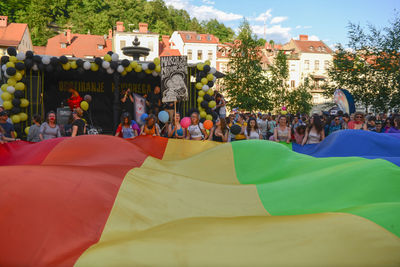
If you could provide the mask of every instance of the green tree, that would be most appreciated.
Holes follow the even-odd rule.
[[[209,33],[214,35],[218,37],[222,43],[229,42],[233,41],[234,32],[231,28],[227,27],[222,23],[219,23],[216,19],[212,19],[212,20],[202,22],[202,26],[203,26],[206,33]]]
[[[224,78],[224,87],[229,99],[228,106],[233,107],[249,111],[268,110],[271,108],[268,92],[265,88],[265,77],[261,65],[261,56],[258,44],[257,43],[257,38],[253,33],[247,20],[243,20],[240,26],[240,31],[238,37],[233,46],[229,61],[229,72]]]

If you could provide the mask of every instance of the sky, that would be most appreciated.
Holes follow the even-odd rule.
[[[200,20],[205,20],[215,18],[236,31],[244,17],[248,20],[253,30],[260,38],[264,38],[264,27],[267,41],[273,40],[277,43],[285,43],[292,38],[298,38],[299,34],[307,34],[310,40],[322,40],[328,45],[332,47],[339,43],[346,46],[348,42],[347,35],[347,27],[349,22],[356,23],[366,27],[369,23],[378,27],[382,28],[389,25],[389,20],[394,18],[396,10],[400,15],[400,0],[337,0],[333,1],[321,0],[238,0],[165,0],[166,4],[174,6],[176,8],[187,10],[191,17],[195,17]]]

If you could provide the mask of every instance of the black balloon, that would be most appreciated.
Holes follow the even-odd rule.
[[[10,110],[11,114],[15,115],[13,114],[17,114],[21,112],[21,109],[19,107],[15,106]],[[15,98],[13,101],[13,103],[15,99],[16,100]]]
[[[209,81],[207,84],[209,87],[210,88],[214,86],[214,82],[213,81]]]
[[[112,55],[114,53],[112,51],[108,51],[107,54]]]
[[[2,56],[1,59],[1,64],[5,64],[9,62],[9,57],[7,56]]]
[[[101,66],[101,65],[103,61],[100,57],[96,57],[94,60],[94,61],[97,65]]]
[[[13,106],[15,107],[19,107],[21,103],[21,100],[17,98],[14,98],[12,101]]]
[[[67,57],[63,55],[63,56],[60,57],[59,60],[61,63],[61,64],[65,64],[68,63],[68,58]]]
[[[25,61],[25,66],[27,69],[31,69],[33,67],[33,63],[32,59],[25,59],[24,63]]]
[[[25,54],[25,58],[28,59],[32,59],[34,54],[33,51],[28,50]]]
[[[201,105],[201,107],[205,109],[208,108],[208,102],[206,101],[202,101],[200,105]]]
[[[208,73],[211,69],[212,68],[208,65],[204,65],[203,71],[206,73]]]
[[[116,68],[117,70],[118,64],[118,63],[114,61],[111,61],[110,64],[110,68],[115,70]]]
[[[206,93],[203,97],[203,99],[207,101],[211,101],[211,96],[207,94]]]
[[[205,118],[201,118],[200,121],[202,123],[203,123],[207,120]]]
[[[52,65],[57,65],[59,63],[59,59],[56,57],[51,57],[50,62]]]
[[[17,70],[21,70],[25,69],[25,64],[22,62],[17,62],[15,63],[15,67]]]
[[[7,50],[8,55],[12,56],[16,56],[17,54],[17,52],[15,48],[13,47],[8,47]]]
[[[53,65],[49,64],[47,65],[46,66],[46,72],[53,72],[54,70],[54,69]]]
[[[14,97],[18,99],[25,97],[24,96],[24,91],[20,90],[16,90],[14,93]]]
[[[208,74],[203,71],[200,71],[199,74],[201,78],[205,78],[207,75]]]
[[[129,60],[127,59],[123,59],[121,63],[123,67],[128,67],[130,64]]]
[[[207,114],[211,114],[212,113],[212,109],[208,107],[206,109],[205,107],[205,111]]]
[[[82,59],[78,59],[77,61],[76,59],[76,63],[78,67],[83,67],[84,61]]]
[[[14,76],[16,73],[16,69],[12,67],[8,67],[6,70],[7,75],[12,76]]]
[[[38,55],[34,55],[33,57],[33,61],[37,63],[41,63],[42,61],[41,57]]]
[[[155,63],[152,62],[148,64],[148,69],[153,70],[155,70],[156,66]]]
[[[199,74],[196,78],[196,82],[198,83],[201,82],[202,77],[200,77]]]
[[[45,71],[45,65],[41,63],[37,65],[39,66],[38,67],[40,71]]]
[[[240,126],[235,124],[236,125],[233,125],[230,129],[231,133],[235,135],[239,134],[241,132],[241,128]]]

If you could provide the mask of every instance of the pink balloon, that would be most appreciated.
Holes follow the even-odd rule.
[[[286,111],[284,110],[288,109],[284,106],[282,108],[282,110]]]
[[[186,117],[182,118],[182,119],[180,123],[183,128],[187,129],[191,124],[191,119],[189,117]]]

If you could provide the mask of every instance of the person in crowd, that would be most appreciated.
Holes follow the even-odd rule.
[[[150,114],[146,119],[146,120],[145,124],[141,127],[141,135],[158,136],[160,136],[160,132],[159,127],[156,122],[157,120],[156,116],[152,114]]]
[[[41,119],[40,115],[36,114],[35,114],[32,119],[32,124],[29,128],[28,136],[27,137],[27,141],[32,142],[39,142],[41,141],[40,137],[40,133]]]
[[[21,139],[19,139],[6,137],[5,135],[5,131],[0,125],[0,144],[3,144],[8,142],[17,141]]]
[[[174,110],[175,110],[174,106],[174,102],[166,102],[164,105],[164,109],[169,115],[169,120],[167,121],[172,122],[174,121]],[[170,125],[169,123],[168,127]]]
[[[376,117],[371,115],[372,116],[369,116],[367,124],[367,130],[370,131],[376,132]]]
[[[218,118],[215,123],[214,127],[211,129],[210,134],[208,138],[208,140],[212,141],[221,142],[227,142],[228,140],[229,129],[228,128],[226,124],[226,120],[223,118]]]
[[[71,137],[73,137],[86,134],[86,125],[84,121],[82,119],[83,112],[81,108],[77,108],[73,110],[72,115],[73,119],[72,126],[72,132]]]
[[[383,128],[382,132],[383,131],[385,133],[387,133],[392,126],[391,121],[389,118],[386,118],[385,121]]]
[[[8,117],[7,120],[8,123],[13,124],[13,123],[10,117]],[[0,113],[3,111],[5,111],[4,107],[0,105]]]
[[[304,125],[304,124],[300,118],[299,118],[300,116],[299,115],[295,115],[293,118],[292,123],[291,122],[293,132],[295,131],[298,126],[303,125]]]
[[[367,130],[367,127],[365,123],[364,122],[364,114],[360,112],[356,112],[354,115],[354,120],[349,122],[348,124],[348,128],[350,129],[359,130]]]
[[[324,140],[325,136],[325,132],[323,127],[323,123],[320,118],[321,117],[316,114],[314,114],[310,119],[310,123],[307,129],[306,130],[305,135],[302,142],[302,145],[307,144],[314,144],[319,143]]]
[[[115,136],[121,137],[125,139],[130,138],[132,138],[139,135],[140,133],[140,128],[137,123],[131,120],[131,115],[127,112],[126,112],[122,114],[121,118],[121,122],[118,127]]]
[[[226,116],[226,103],[222,95],[218,93],[216,95],[216,111],[220,118],[225,118]]]
[[[398,115],[393,118],[393,126],[389,129],[387,133],[400,133],[400,116]]]
[[[267,140],[268,125],[267,116],[265,113],[262,117],[262,118],[258,124],[258,126],[260,130],[262,136],[264,140]]]
[[[56,123],[56,115],[54,111],[50,111],[47,115],[47,119],[46,122],[42,123],[40,127],[40,133],[39,135],[41,141],[60,137],[61,137],[61,133],[60,128]]]
[[[238,114],[237,121],[235,124],[240,126],[242,129],[240,133],[236,135],[235,136],[235,141],[244,140],[246,139],[245,132],[247,126],[246,119],[244,114]]]
[[[130,89],[123,89],[121,95],[121,109],[122,113],[124,113],[128,112],[130,115],[132,117],[134,113],[134,99]]]
[[[382,122],[381,120],[377,120],[376,123],[376,128],[375,132],[380,133],[384,132],[383,131],[383,127]]]
[[[306,128],[307,128],[305,124],[304,124],[297,126],[294,132],[294,142],[301,145],[305,135]]]
[[[343,114],[342,121],[343,119],[342,124],[342,129],[345,130],[343,129],[348,129],[348,124],[350,120],[350,117],[348,113],[344,113],[346,114]]]
[[[331,134],[336,131],[341,130],[343,125],[340,120],[339,116],[335,116],[333,120],[333,126],[331,123],[331,126],[329,128],[329,134]]]
[[[245,131],[245,135],[247,140],[254,139],[263,139],[261,132],[258,126],[257,122],[255,118],[250,118],[247,125],[247,129]]]
[[[4,135],[5,137],[15,139],[16,137],[14,133],[14,127],[12,123],[7,122],[8,118],[8,114],[6,110],[5,112],[4,110],[0,112],[0,125],[3,129],[4,131]]]
[[[274,129],[274,133],[273,137],[275,142],[283,142],[290,143],[291,139],[291,130],[289,126],[288,128],[287,122],[287,118],[285,115],[281,115],[280,117],[279,115],[279,123]]]
[[[161,91],[159,86],[155,86],[154,90],[152,92],[151,91],[147,97],[146,104],[148,108],[149,112],[147,113],[156,115],[159,113],[161,106],[161,102],[162,98]]]
[[[191,115],[191,124],[188,128],[187,130],[187,134],[186,138],[188,139],[195,140],[206,140],[208,137],[207,133],[203,125],[199,120],[199,113],[195,112],[194,111]]]
[[[353,114],[350,114],[350,121],[354,121],[355,117],[355,113],[351,113]]]
[[[184,139],[185,137],[185,132],[180,123],[181,118],[180,113],[175,113],[174,120],[171,124],[168,125],[168,136],[169,138]]]
[[[323,126],[325,136],[328,136],[329,135],[329,131],[331,123],[331,119],[329,115],[330,114],[324,113],[320,118],[321,121]]]
[[[276,123],[275,119],[275,115],[268,114],[268,119],[267,117],[268,122],[268,126],[267,126],[268,128],[267,135],[267,139],[268,141],[270,137],[274,135],[274,130],[277,124]]]

